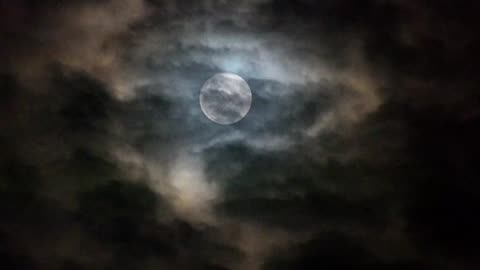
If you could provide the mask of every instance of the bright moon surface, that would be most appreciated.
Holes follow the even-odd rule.
[[[200,105],[203,112],[210,120],[219,124],[227,125],[235,123],[241,120],[247,114],[250,109],[252,101],[252,93],[246,81],[238,75],[230,73],[218,73],[206,81],[202,87],[200,93]]]

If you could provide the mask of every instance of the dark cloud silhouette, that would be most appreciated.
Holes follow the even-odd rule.
[[[278,256],[271,259],[265,264],[264,269],[316,269],[324,267],[346,269],[364,269],[367,267],[371,269],[425,269],[422,263],[408,258],[401,260],[384,261],[365,250],[357,240],[347,237],[343,234],[334,231],[317,236],[312,240],[296,247],[295,255],[287,254],[282,257]]]

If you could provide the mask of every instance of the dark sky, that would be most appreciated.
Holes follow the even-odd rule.
[[[480,269],[480,165],[480,99],[478,67],[480,42],[478,32],[480,4],[470,1],[367,0],[363,1],[329,0],[200,0],[182,1],[160,0],[0,0],[0,269],[31,270],[155,270],[159,269],[190,270],[436,269]],[[209,120],[199,108],[199,91],[205,80],[220,72],[232,72],[244,78],[252,89],[253,101],[250,112],[239,123],[221,126]]]

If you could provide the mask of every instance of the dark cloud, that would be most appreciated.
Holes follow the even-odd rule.
[[[412,121],[418,130],[411,150],[418,159],[418,166],[415,171],[419,174],[418,181],[414,188],[413,196],[408,208],[409,225],[409,231],[426,252],[437,252],[449,256],[474,259],[477,248],[474,243],[478,242],[479,236],[476,227],[480,220],[471,214],[478,210],[478,200],[472,191],[476,189],[478,185],[473,179],[479,174],[473,163],[480,151],[475,141],[478,134],[478,118],[460,121],[452,113],[436,112],[427,111]],[[449,249],[453,244],[457,247],[455,251]]]
[[[169,205],[144,183],[131,183],[115,157],[109,154],[109,144],[129,139],[116,136],[111,126],[125,111],[124,105],[113,99],[103,84],[82,72],[67,71],[53,72],[49,93],[37,96],[20,87],[11,76],[5,76],[3,82],[9,95],[5,97],[5,109],[15,110],[12,117],[18,117],[17,121],[3,122],[7,131],[2,137],[3,152],[0,169],[2,182],[0,190],[2,205],[2,265],[22,269],[54,269],[79,268],[103,269],[111,267],[126,269],[142,267],[209,268],[217,264],[210,260],[218,256],[230,262],[243,257],[236,249],[209,237],[216,229],[198,229],[172,215]],[[148,102],[157,109],[163,104],[168,107],[167,103],[159,99],[149,98]],[[26,107],[23,102],[37,97],[38,106]],[[138,102],[136,111],[148,109],[148,105]],[[159,222],[158,216],[169,219]],[[202,254],[196,254],[196,250],[202,250]]]
[[[367,251],[358,240],[337,232],[333,231],[316,236],[313,240],[296,247],[294,256],[287,253],[282,256],[277,256],[272,258],[265,264],[264,269],[315,269],[327,267],[331,268],[350,269],[363,269],[367,268],[374,269],[425,269],[425,265],[409,258],[400,259],[388,261],[384,261]],[[278,254],[282,254],[281,250]]]

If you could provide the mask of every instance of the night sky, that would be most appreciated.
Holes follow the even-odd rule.
[[[478,73],[480,38],[478,31],[480,4],[475,1],[369,0],[361,1],[333,0],[184,0],[0,0],[0,270],[239,270],[388,269],[480,269],[480,77]],[[202,85],[214,75],[225,72],[237,74],[246,80],[252,92],[251,109],[243,119],[231,125],[220,125],[208,119],[200,109],[199,96]]]

